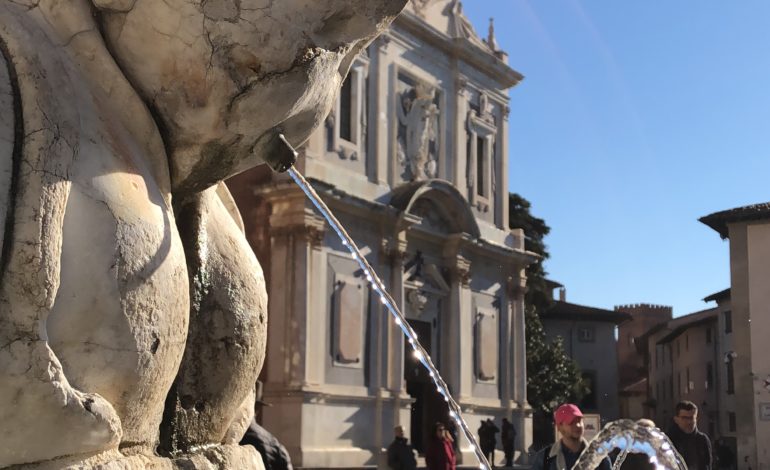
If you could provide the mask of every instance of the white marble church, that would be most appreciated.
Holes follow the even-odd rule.
[[[492,33],[482,41],[463,14],[459,0],[413,0],[391,28],[356,59],[341,91],[335,110],[301,150],[298,166],[351,234],[385,282],[438,367],[474,432],[482,419],[509,417],[518,430],[517,451],[531,444],[531,414],[526,395],[523,269],[534,257],[525,251],[522,232],[508,229],[508,90],[523,78],[507,64],[507,55],[498,49]],[[356,263],[292,180],[260,167],[229,181],[245,222],[247,234],[265,271],[269,296],[268,354],[261,376],[265,391],[261,422],[287,446],[296,467],[357,467],[383,465],[382,451],[393,438],[393,425],[403,425],[415,447],[421,450],[435,421],[448,421],[447,409],[425,372],[408,352],[402,333],[371,293]],[[477,464],[463,438],[459,444],[465,465]]]

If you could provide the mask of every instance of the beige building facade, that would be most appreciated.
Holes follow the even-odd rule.
[[[457,0],[414,0],[386,32],[356,58],[331,115],[303,147],[297,165],[345,227],[382,279],[434,361],[475,433],[482,419],[509,417],[518,429],[516,450],[527,449],[531,443],[531,409],[527,403],[524,316],[525,268],[536,256],[525,251],[522,231],[508,229],[508,90],[523,78],[507,65],[507,55],[496,47],[492,31],[483,41],[472,28]],[[269,299],[267,359],[262,374],[265,401],[273,405],[262,410],[262,424],[286,445],[297,467],[359,467],[384,465],[383,450],[393,440],[393,426],[402,425],[417,448],[423,450],[433,423],[449,420],[448,411],[426,372],[417,364],[399,328],[372,293],[359,266],[294,183],[284,176],[259,169],[240,175],[229,182],[253,246],[271,247],[257,254],[265,270]],[[459,441],[463,464],[477,465],[465,439]]]
[[[615,306],[614,310],[625,312],[631,316],[631,320],[621,323],[618,327],[617,349],[618,363],[620,415],[625,418],[638,419],[651,416],[651,403],[648,391],[648,373],[647,346],[643,341],[639,343],[639,338],[658,324],[671,320],[673,311],[671,307],[644,303]]]
[[[541,315],[542,324],[548,340],[561,338],[564,349],[568,356],[579,365],[583,379],[591,390],[579,404],[583,412],[600,415],[602,424],[619,418],[618,371],[618,360],[615,334],[617,325],[630,320],[630,315],[624,312],[608,310],[566,302],[566,297],[562,293],[561,300],[554,301],[551,307]]]
[[[717,400],[718,395],[718,342],[716,336],[717,310],[713,308],[675,318],[656,327],[645,337],[648,342],[649,358],[649,388],[652,401],[652,417],[659,427],[666,429],[672,424],[675,404],[682,400],[690,400],[698,406],[698,427],[712,438],[716,437],[719,404]]]
[[[723,239],[730,239],[730,283],[729,308],[719,306],[730,313],[732,343],[728,352],[734,376],[734,396],[738,460],[740,464],[754,469],[765,470],[770,468],[770,359],[768,343],[770,335],[770,234],[770,202],[718,212],[699,219],[704,223],[719,233]]]

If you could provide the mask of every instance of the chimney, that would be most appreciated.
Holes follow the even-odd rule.
[[[566,289],[565,287],[561,287],[559,290],[559,300],[562,302],[566,302]]]

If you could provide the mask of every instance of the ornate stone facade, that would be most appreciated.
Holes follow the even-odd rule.
[[[485,418],[510,417],[518,429],[518,451],[531,444],[531,412],[526,399],[523,269],[534,257],[524,250],[522,232],[508,230],[507,90],[522,79],[473,31],[457,0],[414,0],[386,32],[355,59],[325,128],[311,136],[297,163],[375,267],[437,365],[473,429]],[[354,467],[385,464],[382,451],[392,439],[393,425],[404,425],[411,440],[422,450],[429,426],[437,420],[448,420],[447,411],[422,367],[409,355],[402,333],[367,285],[355,261],[330,230],[317,245],[306,240],[306,214],[313,209],[290,180],[256,170],[229,181],[243,214],[247,232],[256,241],[270,240],[271,250],[258,253],[268,275],[270,316],[267,361],[264,369],[265,399],[274,406],[264,409],[263,422],[287,446],[296,465],[304,467]],[[464,465],[476,465],[465,440],[460,441]],[[269,225],[250,218],[249,214],[269,214]],[[285,229],[287,220],[296,221],[291,230]]]

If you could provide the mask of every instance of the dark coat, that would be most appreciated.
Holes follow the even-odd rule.
[[[566,460],[562,451],[562,445],[559,439],[554,444],[545,447],[535,454],[532,463],[532,470],[571,470],[566,468]],[[612,467],[609,459],[605,457],[597,468],[597,470],[611,470]],[[584,440],[582,448],[585,449],[588,443]]]
[[[516,434],[517,434],[516,430],[514,426],[511,422],[504,421],[502,427],[501,437],[503,449],[506,450],[512,450],[514,447]]]
[[[406,438],[402,438],[396,437],[387,450],[387,459],[389,467],[394,470],[415,470],[417,465],[412,446],[408,443]]]
[[[270,433],[259,425],[254,418],[251,423],[240,443],[242,445],[251,445],[256,448],[259,453],[262,457],[266,470],[293,470],[289,454],[283,445]]]
[[[692,433],[688,434],[684,432],[674,423],[666,433],[674,446],[685,461],[689,470],[712,470],[712,454],[711,445],[708,436],[697,429]]]
[[[452,442],[448,439],[439,439],[434,437],[430,442],[430,443],[425,454],[426,466],[428,470],[455,470],[456,466],[455,452],[454,451]]]

